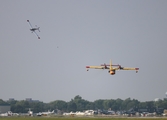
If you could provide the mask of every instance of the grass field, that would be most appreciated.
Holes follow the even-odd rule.
[[[153,117],[151,118],[147,117],[135,118],[131,117],[123,118],[95,118],[91,117],[93,118],[87,117],[84,118],[80,117],[0,117],[0,120],[167,120],[167,118],[162,118],[164,117],[159,118]]]

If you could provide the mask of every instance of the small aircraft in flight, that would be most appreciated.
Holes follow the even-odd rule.
[[[30,32],[31,30],[33,34],[34,33],[38,38],[39,40],[40,38],[36,32],[37,29],[40,33],[40,31],[39,28],[41,28],[36,26],[36,28],[33,28],[29,20],[26,21],[28,22],[30,27]]]
[[[101,64],[101,66],[86,66],[88,72],[89,68],[96,69],[109,69],[109,71],[108,71],[110,75],[114,75],[116,72],[116,70],[135,70],[136,72],[137,73],[139,69],[140,68],[134,68],[122,67],[122,66],[118,64],[119,65],[113,65],[112,62],[111,60],[109,65],[105,64]],[[116,67],[113,67],[114,66]]]

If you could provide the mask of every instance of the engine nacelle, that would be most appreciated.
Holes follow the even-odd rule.
[[[86,66],[86,70],[89,71],[90,66]]]
[[[113,70],[109,71],[111,70],[107,71],[112,75],[116,74],[115,73],[115,70]]]

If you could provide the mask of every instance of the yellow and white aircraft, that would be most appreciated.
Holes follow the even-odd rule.
[[[100,66],[86,66],[87,71],[90,69],[88,68],[97,69],[109,69],[108,73],[109,71],[109,74],[114,75],[116,72],[116,70],[135,70],[136,72],[137,73],[139,69],[140,68],[133,68],[121,67],[121,65],[117,64],[119,65],[114,65],[113,66],[112,61],[110,61],[110,65],[104,64],[103,64]],[[112,67],[115,66],[117,67]]]

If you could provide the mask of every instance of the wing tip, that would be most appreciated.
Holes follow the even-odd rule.
[[[134,68],[137,70],[139,70],[139,68]]]

